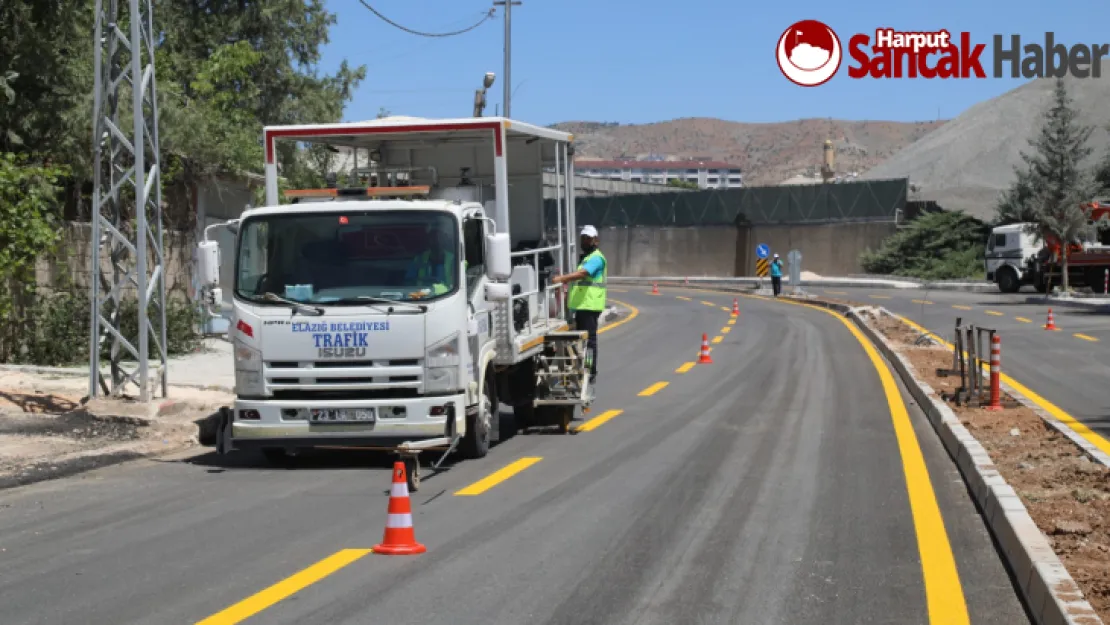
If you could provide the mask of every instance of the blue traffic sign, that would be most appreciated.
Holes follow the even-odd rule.
[[[756,248],[756,253],[758,258],[763,259],[768,257],[770,253],[770,248],[765,244],[759,244]]]

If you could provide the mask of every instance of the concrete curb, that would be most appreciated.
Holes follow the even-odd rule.
[[[998,287],[992,283],[980,282],[924,282],[878,278],[823,278],[798,281],[800,287],[830,287],[923,290],[981,292],[998,292]],[[754,287],[760,285],[760,279],[756,277],[630,277],[610,276],[609,281],[615,284],[648,284],[653,282],[682,285],[688,282],[689,286],[725,284],[750,286]],[[789,277],[783,277],[783,286],[790,285]],[[769,284],[769,278],[764,278],[764,284]]]
[[[996,469],[988,453],[963,425],[953,411],[938,399],[934,390],[916,378],[909,362],[896,352],[882,334],[874,330],[857,314],[849,311],[848,316],[878,348],[902,379],[910,393],[928,417],[950,455],[955,461],[998,543],[1021,590],[1028,609],[1038,624],[1102,625],[1103,623],[1053,550],[1046,537],[1035,523],[1017,494]],[[839,305],[826,305],[831,308],[847,309]]]
[[[1052,307],[1077,308],[1110,313],[1110,305],[1104,301],[1085,301],[1081,298],[1049,298],[1047,299],[1043,296],[1031,296],[1026,299],[1027,304],[1039,305]]]

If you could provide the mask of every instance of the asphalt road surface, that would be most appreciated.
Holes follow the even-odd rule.
[[[1011,294],[889,289],[835,289],[809,289],[817,294],[882,306],[913,320],[951,342],[956,317],[962,317],[965,323],[973,323],[998,330],[1002,341],[1002,370],[1105,438],[1110,438],[1110,394],[1105,390],[1110,377],[1110,314],[1085,309],[1053,307],[1054,322],[1060,331],[1045,331],[1049,304],[1027,304],[1028,293]]]
[[[484,460],[459,462],[443,473],[428,476],[412,498],[416,538],[428,547],[424,555],[405,557],[368,553],[383,537],[390,481],[389,461],[352,453],[307,460],[294,469],[272,469],[247,456],[228,463],[207,452],[178,459],[138,462],[0,493],[0,619],[4,625],[82,623],[111,625],[189,623],[405,624],[638,623],[866,624],[1006,624],[1029,621],[964,485],[927,421],[839,318],[799,305],[740,298],[740,319],[728,326],[732,296],[665,290],[658,296],[613,290],[611,297],[637,307],[637,317],[601,335],[600,386],[594,409],[578,435],[522,434],[497,445]],[[712,339],[712,364],[694,364],[703,331]]]

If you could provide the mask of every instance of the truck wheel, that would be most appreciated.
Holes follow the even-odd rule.
[[[1015,293],[1019,291],[1021,285],[1013,269],[1004,266],[997,274],[997,281],[1000,291],[1004,293]]]
[[[491,374],[487,373],[483,379],[484,393],[474,414],[467,416],[467,431],[462,442],[462,450],[465,457],[469,459],[478,459],[487,455],[490,445],[491,434],[493,425],[493,413],[497,404],[496,394]]]

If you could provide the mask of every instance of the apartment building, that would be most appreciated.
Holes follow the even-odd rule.
[[[611,161],[575,160],[575,174],[584,177],[658,184],[667,184],[671,181],[684,181],[696,183],[701,189],[725,189],[743,187],[741,168],[724,162],[707,160],[689,161],[664,161],[615,160]]]

